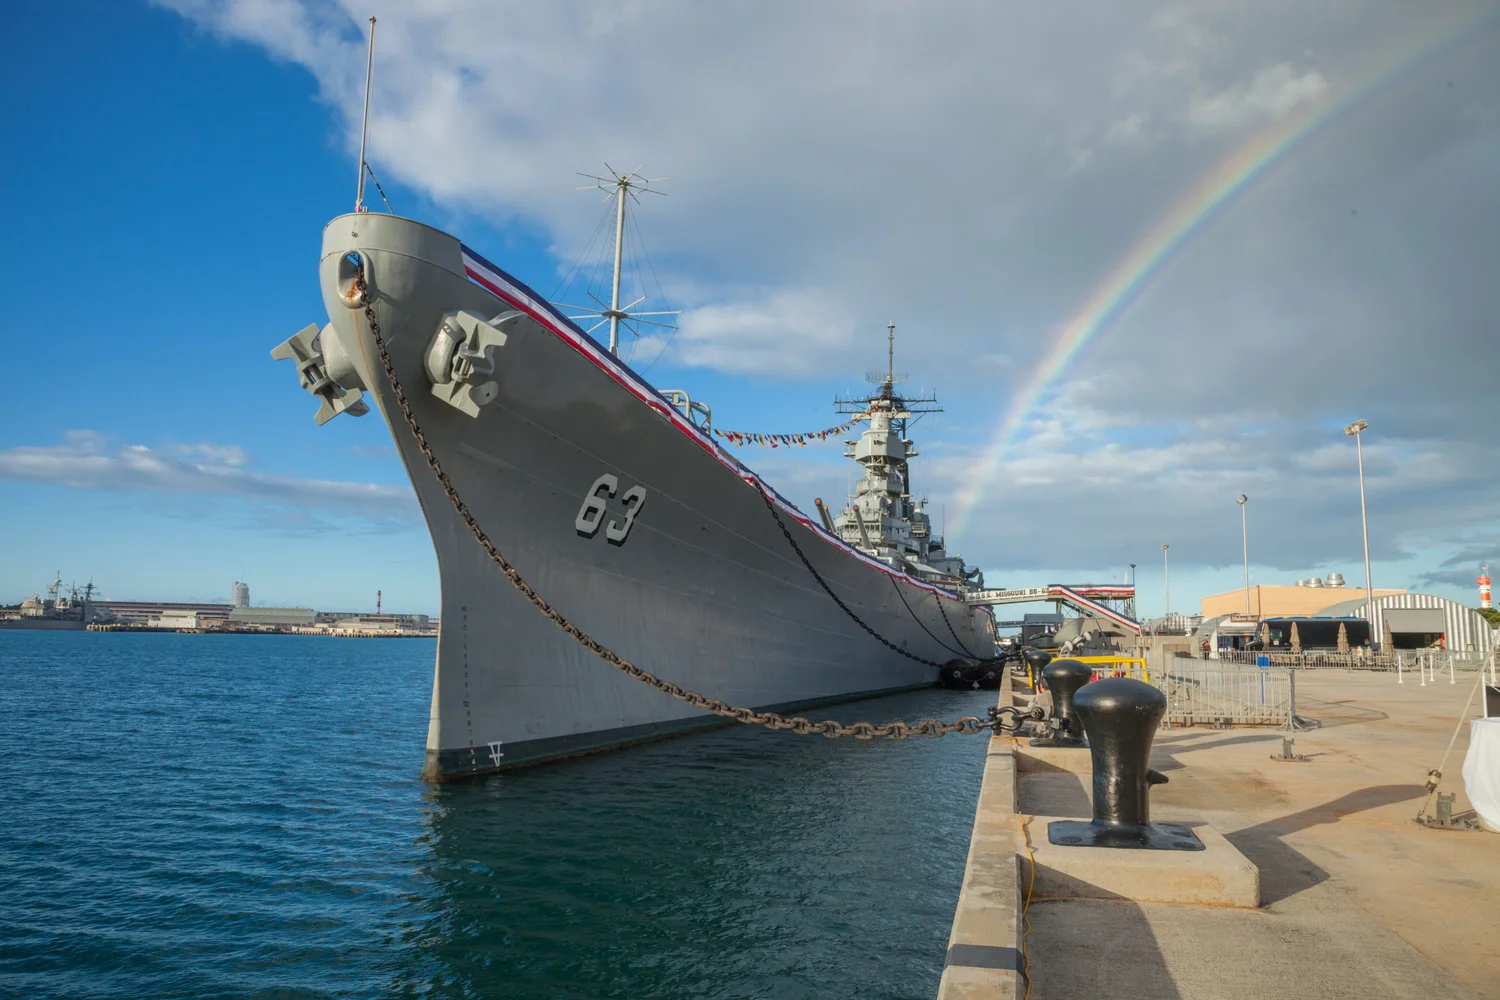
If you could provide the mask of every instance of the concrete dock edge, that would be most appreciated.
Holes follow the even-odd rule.
[[[1022,882],[1016,760],[1012,738],[998,735],[990,737],[962,888],[958,900],[938,992],[939,1000],[967,1000],[971,998],[1018,998],[1025,994],[1021,934]],[[999,691],[999,705],[1008,706],[1013,698],[1008,674]]]

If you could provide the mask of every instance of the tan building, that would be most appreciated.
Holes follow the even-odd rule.
[[[1250,613],[1258,618],[1317,615],[1333,605],[1365,596],[1365,589],[1345,586],[1341,577],[1334,573],[1327,581],[1319,580],[1315,586],[1306,581],[1293,585],[1252,585],[1250,589]],[[1246,598],[1244,587],[1223,593],[1204,597],[1201,602],[1201,613],[1205,619],[1226,615],[1245,613]],[[1376,588],[1373,593],[1375,597],[1406,594],[1405,590]]]
[[[276,608],[255,606],[257,607],[233,607],[226,618],[231,626],[261,625],[268,626],[299,627],[311,626],[316,622],[317,614],[314,610],[305,608]]]
[[[172,610],[149,618],[147,622],[148,626],[156,628],[198,629],[204,626],[203,618],[198,612],[187,610]]]

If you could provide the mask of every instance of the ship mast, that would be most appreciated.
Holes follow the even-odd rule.
[[[888,323],[888,384],[894,384],[894,364],[893,360],[894,348],[894,323]]]
[[[610,322],[609,350],[618,357],[618,325],[622,314],[620,310],[620,293],[622,269],[626,199],[630,186],[630,176],[618,179],[616,186],[617,215],[614,248],[611,306],[608,314]]]
[[[638,192],[665,196],[664,192],[651,188],[650,184],[663,182],[671,178],[646,178],[639,173],[640,169],[624,174],[617,173],[606,163],[609,177],[579,173],[597,183],[590,186],[580,186],[577,190],[602,190],[607,192],[606,200],[615,198],[616,208],[611,299],[607,308],[593,310],[586,306],[576,306],[560,303],[567,308],[587,310],[584,315],[568,317],[575,320],[598,317],[609,322],[609,351],[619,357],[619,329],[621,321],[635,321],[671,328],[671,324],[637,319],[644,316],[665,316],[678,315],[681,311],[662,311],[630,312],[632,308],[645,300],[645,295],[622,307],[620,299],[623,265],[627,197],[639,203]]]
[[[364,205],[365,173],[367,169],[366,150],[373,69],[373,52],[376,18],[372,15],[369,19],[369,29],[367,53],[367,68],[365,85],[359,158],[356,201],[354,212],[359,213],[365,211]]]

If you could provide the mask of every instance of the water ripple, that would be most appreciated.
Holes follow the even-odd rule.
[[[922,997],[934,994],[965,856],[984,750],[974,737],[875,745],[729,728],[464,784],[433,786],[419,781],[431,679],[433,642],[153,634],[0,632],[0,992],[29,997]],[[844,721],[974,713],[980,696],[933,690],[828,710]]]

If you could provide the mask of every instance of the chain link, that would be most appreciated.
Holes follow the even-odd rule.
[[[354,284],[365,301],[364,313],[395,401],[421,452],[454,509],[492,561],[524,597],[558,627],[585,648],[625,674],[674,699],[735,721],[803,734],[818,734],[830,738],[852,736],[858,739],[886,738],[902,740],[915,736],[934,738],[953,733],[970,735],[988,731],[1015,731],[1020,721],[1008,726],[999,716],[1014,709],[990,709],[990,721],[971,716],[961,717],[951,722],[933,719],[912,723],[898,721],[879,725],[866,722],[843,724],[833,720],[816,721],[739,707],[686,689],[662,679],[609,650],[571,622],[540,596],[503,556],[463,502],[431,448],[398,379],[366,288],[363,266]],[[891,648],[925,664],[929,662],[895,647],[860,622],[864,629]],[[770,504],[769,497],[761,490],[761,496]],[[783,531],[791,538],[783,522]]]

